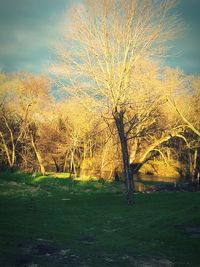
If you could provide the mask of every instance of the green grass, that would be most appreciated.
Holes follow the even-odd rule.
[[[137,193],[135,197],[135,205],[131,206],[127,205],[125,196],[123,192],[123,185],[119,183],[111,183],[103,181],[90,181],[84,182],[63,177],[56,174],[45,177],[34,177],[30,175],[18,173],[0,173],[0,252],[0,266],[4,267],[19,266],[45,267],[80,266],[170,266],[192,266],[200,266],[200,240],[197,235],[193,236],[184,230],[188,228],[200,229],[200,193],[180,192],[158,192],[149,194]],[[41,251],[41,246],[47,245],[47,253]],[[51,246],[55,249],[54,253],[48,250]]]

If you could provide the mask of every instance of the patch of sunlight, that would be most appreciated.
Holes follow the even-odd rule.
[[[47,175],[43,176],[39,176],[34,178],[34,181],[37,182],[41,181],[45,179],[61,179],[70,178],[70,174],[68,173],[62,173],[48,172]]]
[[[99,183],[95,183],[97,184],[94,184],[94,188],[98,189],[102,189],[103,187],[103,185]]]
[[[76,177],[75,180],[80,181],[88,182],[89,181],[98,181],[98,178],[96,177],[84,176],[80,176],[82,177]]]
[[[53,176],[55,178],[70,178],[70,173],[50,173],[50,176]]]
[[[106,179],[105,180],[101,178],[97,177],[83,176],[80,177],[76,177],[74,180],[86,182],[94,182],[92,181],[97,182],[99,182],[103,180],[103,181],[107,183],[111,183],[114,181]]]
[[[37,182],[44,180],[42,179],[47,179],[48,178],[49,179],[51,177],[45,176],[41,176],[34,178],[34,180],[32,181]]]

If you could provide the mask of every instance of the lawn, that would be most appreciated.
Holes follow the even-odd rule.
[[[175,266],[200,266],[200,192],[171,192],[135,193],[135,204],[131,206],[127,205],[124,190],[124,185],[119,182],[111,183],[103,181],[84,181],[72,180],[62,175],[53,174],[46,177],[34,177],[30,175],[17,173],[0,173],[0,253],[0,266],[5,267],[25,266],[34,267],[92,266],[112,266],[116,267],[121,266],[160,266],[164,267]]]

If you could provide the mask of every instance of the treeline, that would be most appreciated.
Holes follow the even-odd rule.
[[[110,179],[118,178],[123,170],[123,165],[119,137],[113,117],[109,112],[103,112],[96,107],[95,99],[64,96],[60,97],[54,97],[55,93],[50,78],[44,75],[22,74],[10,74],[0,73],[0,170],[14,170],[19,169],[25,172],[40,172],[43,176],[47,171],[68,172],[73,176],[95,176]],[[129,162],[133,173],[143,172],[166,176],[188,176],[194,180],[199,178],[200,165],[200,77],[184,75],[180,70],[167,68],[159,71],[157,65],[151,62],[143,61],[134,70],[134,95],[129,94],[124,123],[130,157]]]

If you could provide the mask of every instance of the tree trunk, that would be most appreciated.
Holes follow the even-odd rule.
[[[118,131],[119,139],[120,137],[121,148],[123,160],[124,173],[127,189],[127,199],[129,204],[132,204],[133,202],[133,184],[131,170],[129,162],[129,155],[128,151],[127,140],[124,129],[124,120],[123,122],[124,117],[124,113],[121,111],[119,112],[115,112],[114,116],[115,122]]]
[[[9,149],[6,143],[3,135],[1,131],[0,134],[0,135],[2,142],[2,152],[3,150],[3,146],[6,154],[7,160],[9,167],[10,170],[12,170],[14,166],[15,160],[15,147],[13,138],[11,138],[12,144],[12,154],[10,155]]]
[[[56,168],[56,172],[60,172],[60,167],[58,163],[57,162],[55,157],[52,157]]]
[[[193,152],[193,150],[189,152],[190,166],[190,175],[192,182],[195,182],[197,180],[198,176],[198,150],[196,147]]]
[[[72,174],[76,177],[77,177],[76,168],[75,159],[74,158],[75,150],[73,149],[71,153],[70,168],[70,176],[71,178]]]
[[[38,150],[37,149],[36,144],[35,144],[33,136],[31,134],[31,140],[32,146],[36,155],[40,169],[41,174],[44,176],[45,174],[45,168],[42,161],[42,158]]]
[[[69,156],[68,149],[67,149],[64,156],[64,161],[63,168],[63,172],[66,172],[67,168],[67,164],[68,156]]]

